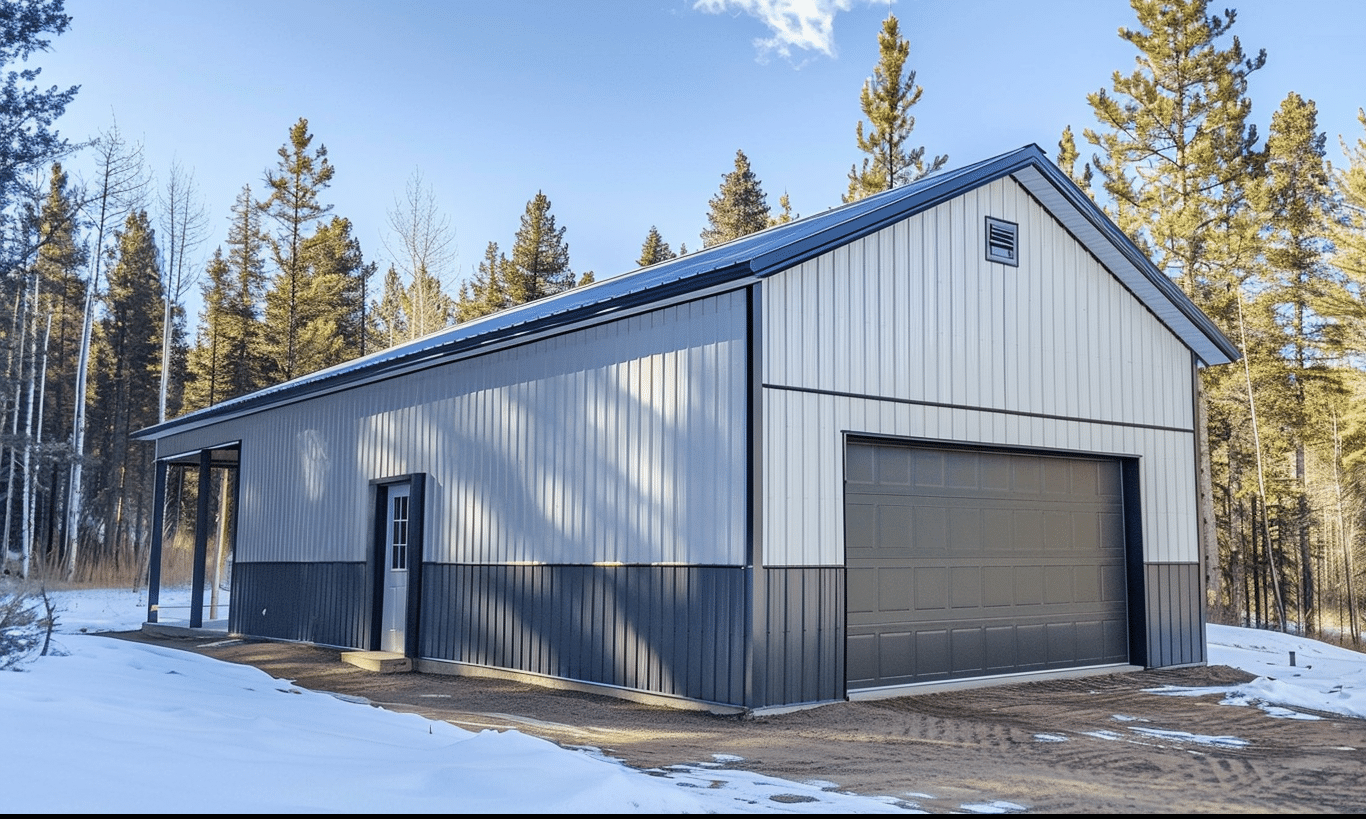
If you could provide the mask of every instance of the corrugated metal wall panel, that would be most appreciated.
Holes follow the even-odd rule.
[[[1207,661],[1204,633],[1205,617],[1200,567],[1198,563],[1150,563],[1145,566],[1147,601],[1147,616],[1148,666],[1155,667],[1203,663]]]
[[[1146,560],[1177,562],[1197,559],[1193,446],[1190,368],[1190,353],[1014,181],[1005,178],[763,282],[764,492],[765,565],[838,565],[843,560],[841,434],[848,432],[1139,457],[1141,464]],[[984,261],[982,231],[987,214],[1020,224],[1021,264],[1017,269]],[[900,403],[896,400],[956,405],[947,407]]]
[[[603,562],[740,564],[745,555],[746,295],[741,290],[668,308],[189,432],[159,441],[159,453],[170,454],[242,439],[239,561],[364,561],[368,554],[368,481],[417,471],[429,474],[427,557],[436,561],[582,563]]]
[[[743,567],[625,566],[527,566],[428,564],[424,566],[423,610],[420,631],[422,657],[464,662],[729,704],[743,704],[748,588]]]
[[[367,566],[363,563],[235,562],[233,568],[233,592],[229,628],[234,633],[352,648],[369,648],[372,596],[365,582]]]
[[[844,697],[844,659],[845,581],[843,568],[806,568],[764,569],[767,597],[764,626],[767,630],[767,654],[764,658],[765,690],[756,694],[763,699],[754,706],[830,701]]]

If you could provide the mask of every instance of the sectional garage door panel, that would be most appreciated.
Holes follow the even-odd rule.
[[[851,442],[846,461],[847,670],[850,689],[1128,661],[1122,483],[1118,461]]]

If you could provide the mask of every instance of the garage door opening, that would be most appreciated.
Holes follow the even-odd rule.
[[[1130,662],[1126,571],[1124,462],[1119,459],[994,451],[850,440],[846,450],[845,518],[846,524],[847,687],[851,690],[1008,674],[1119,664]]]

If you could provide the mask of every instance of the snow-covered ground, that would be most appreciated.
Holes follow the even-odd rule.
[[[645,773],[588,753],[568,750],[515,731],[472,733],[443,722],[389,711],[302,689],[253,669],[174,650],[89,636],[80,632],[135,628],[142,621],[146,597],[118,591],[59,592],[59,655],[33,660],[16,673],[0,673],[0,724],[7,739],[5,812],[147,811],[280,812],[320,811],[453,812],[905,812],[915,801],[841,794],[823,782],[798,783],[733,769],[742,761],[729,757]],[[1275,716],[1308,717],[1295,708],[1366,717],[1366,656],[1299,637],[1223,626],[1209,626],[1210,663],[1237,667],[1259,676],[1253,683],[1220,689],[1160,689],[1168,695],[1223,693],[1229,705],[1257,705]],[[1014,812],[1023,807],[984,799],[961,807],[967,812]]]
[[[733,769],[737,760],[728,757],[649,773],[513,731],[473,733],[451,725],[302,689],[252,668],[175,650],[96,637],[81,632],[138,628],[145,616],[146,596],[123,590],[58,592],[60,655],[35,659],[16,673],[0,673],[0,734],[7,738],[6,787],[0,802],[5,813],[44,812],[651,812],[905,813],[906,801],[838,793],[826,782],[799,783]],[[162,602],[184,605],[189,594],[163,591]]]
[[[1227,688],[1170,688],[1156,690],[1161,693],[1197,696],[1210,693],[1224,693],[1224,704],[1261,707],[1274,716],[1314,719],[1293,709],[1308,709],[1366,719],[1366,655],[1291,634],[1211,624],[1206,627],[1209,664],[1234,667],[1258,676],[1253,682]],[[1293,651],[1295,665],[1290,665]]]

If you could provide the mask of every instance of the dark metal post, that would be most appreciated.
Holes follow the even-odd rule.
[[[168,466],[165,461],[159,460],[155,462],[153,520],[151,546],[149,554],[148,585],[148,598],[146,622],[153,623],[158,622],[159,591],[161,562],[165,521],[166,487]]]
[[[200,451],[198,481],[198,491],[194,546],[190,624],[191,629],[202,627],[205,571],[208,538],[211,486],[212,454],[208,449]]]

